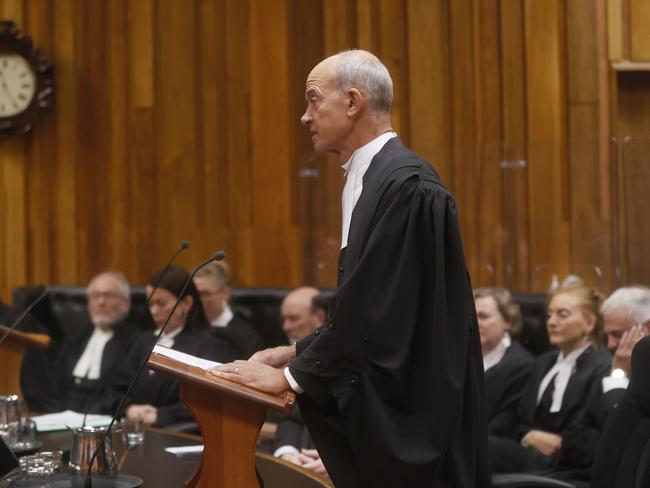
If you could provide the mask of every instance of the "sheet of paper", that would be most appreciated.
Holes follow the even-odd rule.
[[[176,455],[174,456],[179,456],[191,454],[202,453],[204,446],[202,445],[190,445],[188,446],[169,447],[165,448],[166,452]]]
[[[156,345],[153,352],[189,365],[198,367],[207,371],[221,364],[217,362],[207,360],[162,346]]]
[[[80,413],[69,410],[66,411],[48,414],[32,417],[32,420],[36,423],[37,431],[42,432],[64,430],[68,427],[73,428],[82,427],[84,415]],[[107,426],[111,420],[111,416],[90,414],[86,417],[86,425],[99,426]]]

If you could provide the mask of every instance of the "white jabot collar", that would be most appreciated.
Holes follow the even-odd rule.
[[[558,355],[556,362],[552,368],[547,372],[539,386],[537,398],[537,405],[540,402],[544,392],[553,378],[555,378],[554,384],[553,401],[550,409],[550,413],[555,413],[560,412],[565,391],[578,359],[592,344],[588,343],[585,346],[573,351],[566,356],[561,352]]]
[[[74,377],[92,380],[99,379],[101,374],[101,363],[105,346],[110,339],[115,335],[113,329],[103,330],[95,325],[93,333],[89,339],[84,350],[76,364],[72,373]]]
[[[350,158],[342,167],[345,171],[347,177],[342,196],[342,228],[341,249],[347,246],[347,242],[349,234],[349,229],[352,213],[363,189],[363,178],[374,157],[383,147],[390,140],[398,135],[393,131],[389,131],[381,135],[354,151]]]

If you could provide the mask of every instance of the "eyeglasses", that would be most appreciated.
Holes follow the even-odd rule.
[[[113,292],[94,292],[89,292],[88,296],[90,300],[98,300],[102,298],[106,299],[107,300],[117,300],[125,298],[121,295],[117,293]]]

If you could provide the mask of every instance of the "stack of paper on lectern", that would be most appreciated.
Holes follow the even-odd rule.
[[[197,367],[207,371],[212,369],[222,364],[222,363],[207,360],[181,352],[162,346],[156,345],[153,351],[155,353],[183,363],[188,365]]]

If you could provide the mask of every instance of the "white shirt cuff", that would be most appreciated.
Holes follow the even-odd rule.
[[[617,377],[607,376],[602,378],[602,383],[603,393],[606,393],[614,389],[626,389],[629,383],[629,379],[625,378]]]
[[[275,457],[280,457],[286,454],[291,454],[297,456],[301,453],[293,446],[289,445],[285,445],[280,447],[273,453],[274,458]]]
[[[295,392],[299,394],[305,392],[295,380],[291,374],[289,370],[289,367],[285,367],[284,371],[284,375],[290,385],[291,389]]]

